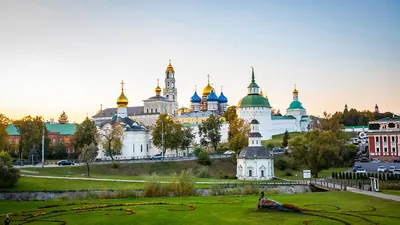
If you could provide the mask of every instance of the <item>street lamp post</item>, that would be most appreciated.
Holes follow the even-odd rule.
[[[44,167],[44,143],[45,129],[45,123],[43,123],[43,127],[42,138],[42,167]]]

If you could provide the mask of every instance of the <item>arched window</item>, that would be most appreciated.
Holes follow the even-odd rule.
[[[147,153],[149,150],[149,146],[150,145],[146,144]]]
[[[143,152],[143,145],[141,145],[141,152]]]

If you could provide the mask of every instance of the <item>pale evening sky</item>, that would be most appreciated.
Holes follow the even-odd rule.
[[[13,119],[18,119],[28,115],[42,115],[45,119],[56,118],[65,110],[71,121],[81,122],[86,115],[95,115],[101,103],[105,107],[115,107],[120,91],[120,81],[125,80],[125,93],[129,100],[129,106],[142,105],[142,100],[154,95],[157,77],[163,80],[168,60],[171,59],[176,72],[179,105],[188,106],[196,84],[200,93],[207,83],[207,74],[211,75],[211,81],[219,94],[221,84],[230,105],[236,105],[240,98],[246,95],[250,77],[250,66],[254,66],[257,83],[268,96],[272,107],[285,111],[292,99],[293,85],[297,84],[301,101],[309,114],[321,115],[323,111],[334,112],[343,109],[345,103],[354,108],[372,110],[376,102],[382,111],[400,112],[399,96],[400,72],[400,1],[345,0],[329,1],[281,1],[250,0],[246,1],[196,1],[192,0],[172,1],[124,1],[78,0],[40,1],[0,0],[0,111]]]

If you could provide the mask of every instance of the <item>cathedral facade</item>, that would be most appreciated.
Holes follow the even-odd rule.
[[[154,125],[160,114],[164,114],[177,115],[178,108],[176,83],[175,76],[175,71],[170,61],[166,69],[165,74],[165,82],[164,91],[160,87],[157,79],[157,86],[155,89],[155,95],[150,97],[143,101],[143,106],[127,106],[126,109],[127,117],[133,120],[134,119],[139,123],[147,127],[151,127]],[[102,106],[99,111],[94,115],[92,117],[96,124],[100,125],[105,122],[110,120],[117,112],[117,107],[113,108],[102,109]],[[163,93],[161,96],[161,91]]]
[[[272,115],[271,109],[272,108],[267,97],[263,96],[259,89],[259,87],[255,81],[254,68],[252,68],[251,82],[248,87],[248,94],[239,101],[236,110],[238,117],[250,123],[251,120],[255,119],[260,123],[259,128],[263,140],[268,140],[272,138],[272,135],[281,134],[285,132],[286,130],[290,132],[300,132],[309,130],[310,117],[306,114],[306,110],[300,101],[297,89],[295,88],[293,92],[293,99],[286,111],[286,115],[280,116]]]

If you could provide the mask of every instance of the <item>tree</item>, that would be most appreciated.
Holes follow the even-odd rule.
[[[70,121],[68,121],[68,117],[64,111],[63,111],[60,116],[58,120],[59,124],[66,124]]]
[[[304,137],[297,137],[291,141],[290,141],[289,145],[291,146],[293,159],[306,165],[310,169],[313,176],[318,178],[318,174],[322,169],[327,169],[334,165],[335,159],[337,159],[339,154],[340,149],[338,141],[335,134],[331,131],[321,131],[316,129],[308,133],[306,133]]]
[[[272,109],[271,112],[272,115],[277,116],[282,116],[282,113],[281,115],[279,108],[278,110],[274,109]]]
[[[232,150],[236,152],[234,153],[239,153],[242,149],[248,146],[248,135],[250,131],[250,127],[249,124],[246,124],[245,121],[239,118],[235,118],[234,120],[230,122],[229,127],[228,135],[229,147]]]
[[[236,106],[230,106],[230,108],[229,106],[225,112],[224,111],[223,117],[227,119],[225,120],[229,123],[230,123],[237,118],[238,118],[237,114],[236,113]]]
[[[286,148],[288,145],[289,139],[290,141],[290,136],[288,131],[286,130],[283,136],[282,147],[282,148]]]
[[[77,125],[73,139],[73,143],[75,154],[75,156],[79,156],[80,154],[79,150],[80,151],[85,145],[89,146],[92,142],[93,143],[97,146],[98,142],[97,143],[98,136],[97,132],[97,128],[93,120],[92,120],[87,117],[86,118],[82,123]]]
[[[18,180],[20,176],[19,170],[12,167],[12,159],[8,153],[3,151],[1,152],[0,153],[0,188],[8,188],[13,186]]]
[[[181,148],[187,150],[187,155],[189,155],[189,147],[192,143],[195,137],[195,134],[194,136],[192,128],[188,127],[184,128],[183,129],[183,137],[181,145]]]
[[[357,154],[360,149],[356,145],[352,144],[347,144],[341,152],[340,158],[340,162],[345,166],[352,166],[357,156]]]
[[[208,153],[202,150],[201,150],[198,155],[197,158],[198,156],[198,162],[202,165],[211,165],[211,161],[210,157]]]
[[[167,142],[167,146],[171,149],[174,149],[176,152],[176,156],[178,156],[178,149],[182,146],[183,140],[185,134],[184,133],[183,128],[181,124],[174,121],[170,126],[170,130],[171,136],[166,138]]]
[[[90,165],[95,159],[98,153],[98,148],[95,143],[91,143],[90,145],[86,145],[80,150],[79,159],[80,161],[85,163],[87,167],[87,172],[89,178],[90,176]]]
[[[123,127],[118,124],[114,125],[105,125],[101,130],[99,133],[100,138],[99,142],[102,147],[105,154],[107,156],[111,157],[112,161],[114,161],[114,156],[119,155],[121,155],[121,150],[123,146],[124,131],[124,127]]]
[[[48,131],[44,124],[42,117],[35,117],[27,116],[19,120],[14,121],[15,127],[20,135],[20,140],[18,148],[19,155],[21,158],[27,155],[29,151],[33,148],[40,149],[42,148],[42,142],[43,128],[45,133],[45,149],[49,149],[48,148],[50,141],[48,137]]]
[[[152,141],[154,146],[162,150],[163,148],[164,154],[166,150],[170,148],[170,143],[172,139],[172,126],[175,122],[166,114],[161,114],[157,120],[152,130],[152,135],[153,139]]]
[[[64,143],[60,142],[58,143],[56,143],[53,148],[54,149],[53,152],[53,157],[56,159],[66,159],[68,156],[67,149]]]
[[[338,114],[331,115],[326,112],[324,112],[322,118],[313,117],[312,124],[313,129],[317,129],[323,131],[331,131],[335,134],[338,139],[345,139],[344,132],[343,133],[344,125],[340,123],[341,119],[340,115]]]
[[[211,144],[215,152],[217,149],[218,145],[221,140],[221,135],[220,130],[222,125],[222,121],[217,117],[213,115],[210,115],[210,116],[207,120],[203,121],[201,125],[199,127],[199,134],[201,138],[200,143],[204,146]]]
[[[6,130],[8,125],[10,121],[4,114],[0,114],[0,150],[2,149],[6,149],[6,145],[8,144],[8,134]]]

